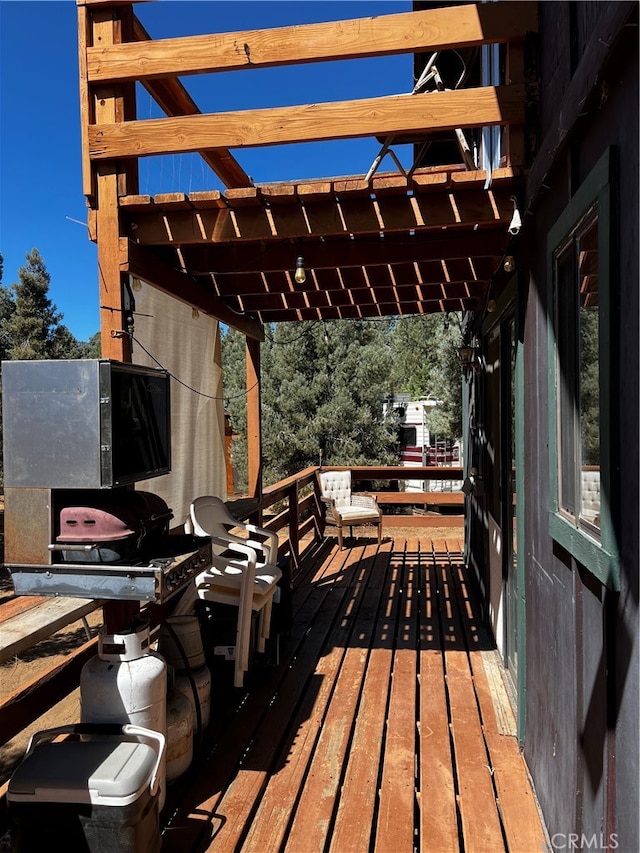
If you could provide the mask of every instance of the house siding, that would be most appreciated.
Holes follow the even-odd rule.
[[[611,50],[601,70],[587,47],[591,39],[601,39],[606,17],[611,21],[611,3],[539,3],[540,140],[562,128],[553,158],[541,146],[540,159],[549,167],[530,198],[516,246],[518,270],[518,298],[524,318],[522,395],[524,434],[520,451],[524,469],[518,503],[525,504],[524,542],[518,542],[519,568],[524,574],[525,620],[524,674],[520,673],[519,708],[520,738],[554,849],[569,849],[569,834],[577,834],[583,849],[613,849],[633,853],[640,849],[638,818],[639,711],[638,598],[639,535],[638,476],[639,471],[638,232],[638,62],[637,5],[628,4],[631,26],[605,36]],[[573,196],[608,151],[614,164],[611,187],[612,231],[610,285],[611,300],[609,398],[610,402],[611,508],[618,549],[619,582],[607,586],[551,537],[549,524],[551,479],[549,457],[556,445],[549,432],[549,297],[547,237]],[[488,531],[481,510],[468,517],[468,551],[474,572],[483,583],[488,607]],[[595,93],[574,128],[568,126],[561,104],[575,72]],[[487,411],[488,402],[476,399],[477,411]],[[491,505],[491,494],[479,501],[485,510]]]
[[[626,53],[601,86],[599,105],[557,158],[533,211],[533,221],[520,235],[529,257],[529,283],[525,327],[525,440],[526,566],[526,721],[524,749],[552,841],[571,833],[628,851],[639,850],[638,825],[638,501],[638,47]],[[613,301],[611,345],[613,515],[620,552],[620,592],[611,591],[549,537],[548,388],[546,235],[587,175],[611,145],[616,153],[620,179],[614,190],[612,210],[620,212],[613,230],[611,286]],[[569,41],[563,31],[569,20],[568,4],[541,4],[541,100],[542,135],[563,119],[557,108],[570,78]],[[573,12],[580,57],[608,4],[578,3]],[[617,674],[607,679],[607,667]]]

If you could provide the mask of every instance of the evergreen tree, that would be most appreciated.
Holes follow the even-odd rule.
[[[443,324],[442,314],[397,317],[390,332],[390,341],[393,351],[393,383],[395,392],[409,394],[412,399],[424,399],[437,396],[433,383],[433,371],[436,366],[437,350],[434,341]]]
[[[4,263],[2,255],[0,255],[0,360],[4,360],[8,358],[10,340],[6,326],[15,309],[12,292],[7,288],[2,285]],[[2,427],[2,376],[0,371],[0,487],[4,485],[3,476],[2,451],[3,432]]]
[[[7,328],[7,324],[15,311],[15,304],[12,291],[8,288],[2,285],[3,271],[3,258],[0,254],[0,360],[5,360],[9,357],[10,339],[9,332]]]
[[[390,393],[391,354],[385,340],[386,324],[360,321],[329,321],[276,325],[268,336],[263,351],[263,386],[262,405],[265,481],[274,482],[314,464],[341,465],[391,464],[397,462],[395,423],[383,421],[382,400]]]
[[[27,263],[18,270],[19,282],[12,285],[15,296],[15,309],[6,322],[5,326],[10,342],[8,354],[11,359],[34,359],[49,358],[76,357],[77,349],[77,342],[66,327],[59,326],[62,316],[48,297],[50,277],[40,253],[34,248],[26,256]]]
[[[398,463],[397,418],[391,411],[384,420],[381,402],[395,392],[410,393],[416,400],[430,396],[441,401],[429,426],[437,434],[454,438],[461,436],[461,377],[457,351],[459,336],[457,326],[447,331],[441,314],[388,321],[323,321],[278,324],[266,329],[266,338],[261,348],[261,399],[264,483],[273,483],[312,465],[382,465]],[[232,445],[232,458],[241,489],[246,485],[246,383],[245,337],[229,329],[222,338],[225,403],[237,436]]]
[[[275,482],[314,464],[392,464],[397,462],[395,424],[392,417],[385,424],[382,412],[382,399],[390,393],[391,354],[385,340],[386,325],[377,323],[337,321],[278,324],[268,329],[261,353],[261,401],[264,479],[266,483]],[[222,344],[226,406],[230,412],[234,432],[244,436],[246,431],[246,413],[244,336],[231,330],[224,335]],[[242,485],[246,480],[246,441],[236,439],[233,443],[233,462]]]
[[[429,412],[427,418],[427,425],[432,435],[454,439],[462,437],[462,378],[458,350],[460,339],[457,327],[446,329],[440,317],[440,324],[436,325],[434,339],[432,343],[435,354],[435,363],[431,371],[432,395],[440,404]]]
[[[82,358],[100,358],[102,350],[101,347],[101,334],[99,330],[86,342],[80,344]]]
[[[460,342],[459,323],[446,321],[441,312],[432,314],[397,318],[390,335],[390,341],[393,351],[393,383],[395,392],[408,394],[414,399],[436,399],[441,404],[430,412],[428,426],[431,432],[456,439],[462,435],[462,389],[460,368],[457,351]]]
[[[597,305],[593,307],[581,307],[579,315],[580,327],[580,375],[579,379],[580,397],[580,416],[582,464],[600,466],[600,393],[599,370],[600,365],[599,354],[599,309]]]
[[[226,329],[222,335],[221,341],[223,372],[223,381],[225,396],[225,410],[229,412],[234,436],[231,447],[231,458],[238,487],[242,491],[246,491],[247,479],[247,452],[246,429],[247,424],[246,409],[246,371],[245,336],[241,333],[231,329]]]

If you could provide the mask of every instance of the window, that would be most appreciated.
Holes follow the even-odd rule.
[[[612,481],[609,395],[612,385],[608,344],[611,318],[610,271],[610,157],[607,153],[584,182],[550,232],[548,242],[550,296],[549,349],[550,379],[550,473],[551,495],[550,534],[603,583],[617,586],[617,551],[610,514]]]
[[[598,206],[594,206],[554,254],[555,321],[557,396],[558,508],[573,523],[598,539],[600,535],[599,488],[600,478],[600,420],[599,355]]]
[[[401,447],[404,448],[410,446],[417,446],[417,428],[413,427],[399,426],[399,439]]]

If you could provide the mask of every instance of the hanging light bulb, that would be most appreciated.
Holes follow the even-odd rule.
[[[301,256],[299,256],[296,261],[296,267],[294,277],[297,284],[303,284],[306,280],[306,272],[304,268],[304,258]]]

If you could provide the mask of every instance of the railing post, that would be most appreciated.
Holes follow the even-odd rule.
[[[262,494],[261,424],[260,385],[260,343],[252,338],[247,337],[246,341],[247,435],[248,496],[261,504]],[[262,524],[262,513],[259,507],[255,523]]]
[[[299,494],[297,479],[290,487],[288,491],[289,515],[289,540],[292,558],[297,569],[299,562],[299,523],[298,500]]]
[[[315,498],[314,511],[316,524],[315,525],[315,537],[316,541],[321,540],[324,534],[325,527],[324,520],[323,505],[321,501],[319,481],[319,477],[317,475],[314,479],[314,494]]]

